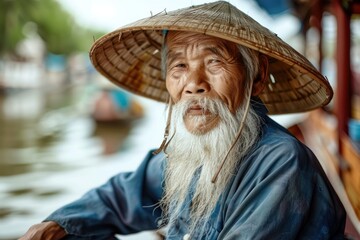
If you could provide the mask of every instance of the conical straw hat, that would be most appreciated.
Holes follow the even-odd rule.
[[[136,94],[141,95],[159,101],[166,102],[169,97],[161,71],[161,62],[162,30],[170,30],[197,32],[231,41],[256,50],[269,56],[269,80],[263,92],[259,95],[266,106],[270,114],[281,114],[308,111],[327,104],[331,100],[333,93],[328,81],[318,72],[308,60],[270,31],[262,26],[250,17],[229,3],[224,1],[200,5],[169,12],[164,11],[160,13],[125,26],[103,36],[94,43],[90,52],[90,57],[96,69],[115,84]]]

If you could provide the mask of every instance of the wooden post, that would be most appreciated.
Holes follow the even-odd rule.
[[[338,122],[338,143],[340,154],[342,153],[341,140],[341,136],[348,133],[347,124],[348,120],[350,116],[351,101],[351,86],[350,59],[350,22],[351,16],[350,9],[346,10],[341,4],[341,0],[334,0],[333,5],[334,15],[336,16],[337,24],[337,38],[336,51],[337,73],[336,99],[335,100],[336,113]]]

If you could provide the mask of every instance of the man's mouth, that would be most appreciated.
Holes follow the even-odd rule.
[[[191,106],[187,109],[186,114],[193,115],[210,115],[211,113],[210,111],[206,110],[202,107],[199,105],[193,105]]]

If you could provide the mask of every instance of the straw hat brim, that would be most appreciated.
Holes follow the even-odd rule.
[[[136,94],[159,101],[166,102],[169,97],[161,71],[161,60],[162,30],[177,31],[187,31],[201,33],[230,41],[251,48],[269,56],[269,80],[264,90],[259,96],[266,106],[270,114],[282,114],[308,111],[328,104],[332,97],[333,91],[327,80],[320,73],[307,59],[273,33],[227,2],[221,1],[182,9],[170,12],[165,11],[153,16],[138,21],[123,27],[108,34],[97,40],[93,45],[90,52],[90,58],[95,68],[102,74],[115,84]]]

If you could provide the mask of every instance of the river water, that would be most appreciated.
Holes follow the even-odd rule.
[[[59,207],[79,197],[91,188],[99,185],[118,172],[134,170],[149,150],[158,147],[162,140],[165,123],[165,108],[163,104],[137,97],[133,98],[144,107],[145,113],[143,118],[128,123],[104,125],[96,124],[87,112],[86,97],[89,88],[84,85],[57,89],[43,89],[21,90],[12,91],[0,94],[0,240],[9,240],[16,239],[24,233],[32,224],[40,222],[50,213]],[[280,116],[276,119],[285,126],[300,120],[298,115],[292,117]],[[158,239],[153,233],[143,233],[146,235],[138,235],[120,239]]]
[[[80,106],[86,89],[83,85],[60,90],[38,89],[9,91],[0,95],[0,240],[18,239],[32,224],[39,222],[55,209],[79,197],[91,188],[100,185],[113,175],[122,171],[129,171],[136,168],[149,149],[158,147],[162,139],[165,115],[165,109],[163,104],[141,98],[135,98],[143,105],[146,115],[141,119],[127,123],[107,125],[98,125],[83,110],[84,106]],[[156,239],[153,235],[149,234],[145,239]],[[143,235],[132,239],[144,239]]]

